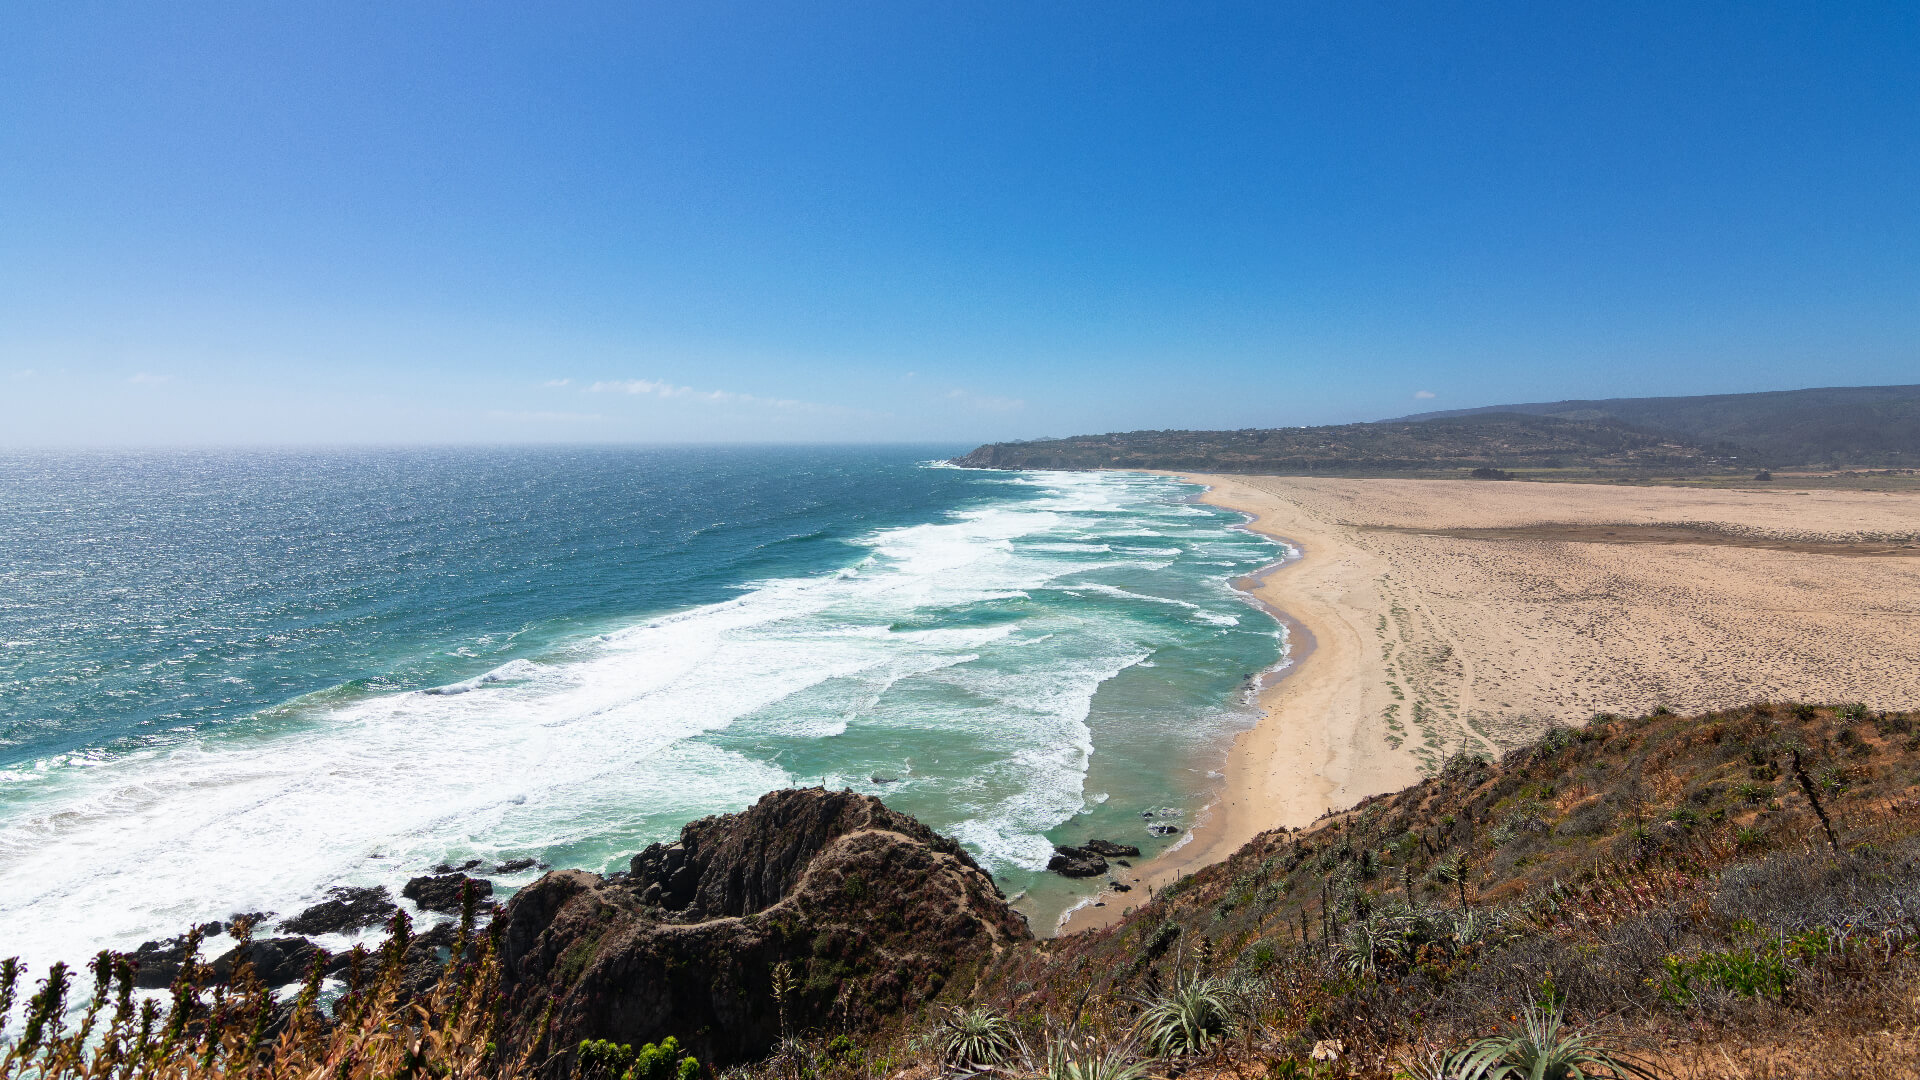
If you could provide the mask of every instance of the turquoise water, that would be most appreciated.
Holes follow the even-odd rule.
[[[871,792],[964,842],[1043,926],[1085,889],[1042,872],[1051,844],[1104,836],[1155,850],[1180,838],[1149,836],[1141,811],[1171,809],[1190,822],[1231,733],[1251,723],[1247,680],[1280,657],[1282,631],[1227,584],[1275,558],[1277,549],[1176,481],[1132,474],[981,473],[932,463],[959,448],[546,449],[8,454],[0,457],[0,881],[6,949],[43,962],[136,943],[233,910],[295,911],[335,883],[398,885],[436,862],[531,857],[603,870],[696,817],[742,808],[773,787],[819,783]]]

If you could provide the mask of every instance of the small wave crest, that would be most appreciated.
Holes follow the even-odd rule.
[[[528,677],[538,672],[538,666],[527,660],[516,659],[476,677],[451,684],[423,689],[419,693],[430,696],[449,696],[463,694],[491,685]]]

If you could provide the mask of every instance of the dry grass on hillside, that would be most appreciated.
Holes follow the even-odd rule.
[[[1296,832],[1268,832],[1228,861],[1179,882],[1115,929],[1075,937],[1006,961],[983,982],[983,996],[1036,1035],[1048,1020],[1080,1012],[1113,1039],[1136,1024],[1143,1005],[1199,974],[1234,990],[1241,1009],[1233,1034],[1184,1067],[1246,1076],[1319,1075],[1386,1077],[1424,1058],[1515,1027],[1534,1003],[1563,1008],[1569,1024],[1679,1077],[1920,1076],[1920,775],[1920,733],[1911,714],[1765,705],[1702,716],[1601,717],[1579,731],[1559,729],[1498,763],[1458,757],[1437,777]]]

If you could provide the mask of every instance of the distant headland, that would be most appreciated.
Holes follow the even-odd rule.
[[[1687,397],[1627,398],[1504,405],[1415,415],[1369,423],[1224,431],[1152,430],[986,444],[954,460],[962,466],[1007,469],[1145,469],[1285,475],[1403,476],[1517,476],[1530,479],[1625,479],[1682,476],[1735,476],[1751,478],[1778,469],[1910,471],[1920,466],[1920,385],[1828,388]]]

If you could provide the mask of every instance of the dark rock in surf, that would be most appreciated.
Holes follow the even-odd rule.
[[[135,969],[134,981],[136,986],[143,989],[158,989],[168,987],[178,975],[187,955],[187,935],[172,938],[149,941],[140,945],[131,956]]]
[[[1137,846],[1127,845],[1100,839],[1090,839],[1081,847],[1085,850],[1108,858],[1131,857],[1136,857],[1140,855],[1140,850]]]
[[[332,958],[330,954],[303,937],[282,937],[250,941],[246,946],[237,946],[211,962],[214,979],[220,983],[230,980],[243,957],[251,963],[255,976],[267,987],[277,987],[303,980],[318,957],[324,968]]]
[[[1058,845],[1047,866],[1048,870],[1067,877],[1078,878],[1098,876],[1108,871],[1107,861],[1097,853],[1086,849]]]
[[[1147,825],[1148,832],[1153,835],[1160,836],[1171,835],[1180,831],[1177,825],[1165,824],[1156,824]]]
[[[476,904],[488,900],[493,892],[493,883],[484,879],[470,877],[462,873],[449,873],[437,875],[417,877],[410,880],[402,890],[402,897],[414,901],[422,910],[455,914],[462,912],[464,891],[471,886]]]
[[[504,988],[519,1002],[505,1032],[510,1040],[533,1040],[550,1007],[550,1045],[572,1045],[587,1037],[637,1045],[675,1035],[704,1063],[721,1066],[762,1057],[781,1037],[779,1013],[771,987],[773,968],[784,961],[796,972],[832,970],[833,978],[803,979],[787,1002],[789,1021],[800,1031],[832,1024],[856,1031],[923,1006],[955,978],[1030,933],[991,880],[958,845],[868,795],[810,789],[772,792],[746,811],[687,824],[676,843],[654,845],[634,857],[625,882],[577,870],[552,871],[514,896],[501,915]]]
[[[445,948],[451,949],[457,940],[458,926],[457,921],[444,921],[435,924],[430,928],[415,935],[410,944],[423,946],[434,949]]]
[[[540,866],[544,867],[531,857],[521,857],[502,862],[494,866],[490,872],[494,874],[512,874]]]
[[[330,889],[329,894],[332,898],[309,908],[280,924],[280,929],[297,934],[344,933],[377,925],[388,919],[396,908],[387,889],[381,886],[361,888],[343,886]]]
[[[472,870],[482,865],[483,860],[474,857],[457,866],[449,863],[437,864],[430,869],[433,874],[442,875],[456,873],[461,873]]]

